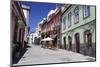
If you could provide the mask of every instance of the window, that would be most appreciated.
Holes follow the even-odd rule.
[[[63,20],[63,30],[67,29],[66,28],[66,17],[64,17]]]
[[[79,22],[79,7],[77,6],[74,10],[74,19],[75,23]]]
[[[68,15],[68,26],[69,28],[71,26],[71,22],[72,18],[71,20],[72,16],[72,15],[71,11]]]
[[[83,8],[83,16],[84,18],[90,16],[90,6],[84,5]]]

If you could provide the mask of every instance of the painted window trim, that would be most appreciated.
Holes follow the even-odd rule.
[[[89,15],[88,16],[84,16],[84,6],[88,6],[89,5],[85,5],[81,8],[83,9],[83,19],[88,19],[86,18],[90,17],[90,5],[89,8]]]
[[[67,29],[66,28],[66,16],[62,18],[64,19],[62,20],[63,22],[63,30]]]
[[[79,6],[76,6],[74,9],[74,24],[80,23],[79,22]],[[75,21],[76,17],[75,16],[75,12],[78,7],[78,21]]]
[[[71,27],[72,23],[72,13],[70,11],[68,14],[68,28]],[[69,16],[70,13],[70,18]]]

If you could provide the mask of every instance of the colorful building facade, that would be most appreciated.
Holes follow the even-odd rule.
[[[96,53],[95,55],[96,51],[96,8],[95,6],[81,5],[71,5],[68,7],[64,9],[67,9],[63,12],[62,17],[62,47],[65,49],[73,51],[79,53],[90,56],[95,57],[96,57]]]
[[[45,21],[44,19],[44,21],[41,28],[42,32],[42,37],[44,35],[43,39],[44,38],[49,37],[53,39],[53,43],[52,41],[53,47],[56,47],[61,48],[61,33],[60,35],[61,31],[60,26],[61,21],[60,23],[61,19],[60,21],[61,15],[61,10],[60,9],[56,9],[55,8],[54,13],[50,14],[47,18]],[[51,11],[52,11],[52,10],[51,9]],[[49,11],[49,13],[50,13],[50,12]],[[43,34],[43,32],[44,32],[44,33]]]

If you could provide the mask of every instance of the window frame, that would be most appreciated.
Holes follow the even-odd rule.
[[[71,27],[72,21],[72,12],[69,12],[68,15],[68,28]]]
[[[89,5],[85,5],[83,6],[83,19],[85,19],[88,18],[90,16],[90,6]],[[86,14],[88,14],[87,16],[85,16],[85,12],[88,12],[88,13],[86,13]],[[87,9],[89,7],[89,9]],[[85,10],[86,10],[86,11]]]
[[[63,30],[67,29],[66,28],[66,16],[62,18],[64,19],[62,20],[63,22]]]
[[[74,24],[78,23],[79,22],[79,6],[76,6],[74,10]],[[78,17],[78,19],[77,18]],[[76,12],[77,11],[77,12]],[[77,13],[78,13],[78,14]],[[78,15],[78,16],[77,15]]]

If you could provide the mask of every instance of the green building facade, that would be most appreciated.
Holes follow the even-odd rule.
[[[96,57],[96,53],[95,55],[96,51],[96,8],[95,6],[83,5],[71,5],[67,8],[66,9],[62,15],[62,20],[61,18],[62,23],[61,27],[62,29],[62,48],[64,48],[64,49],[72,51],[83,54],[84,55],[93,56],[91,57]]]

